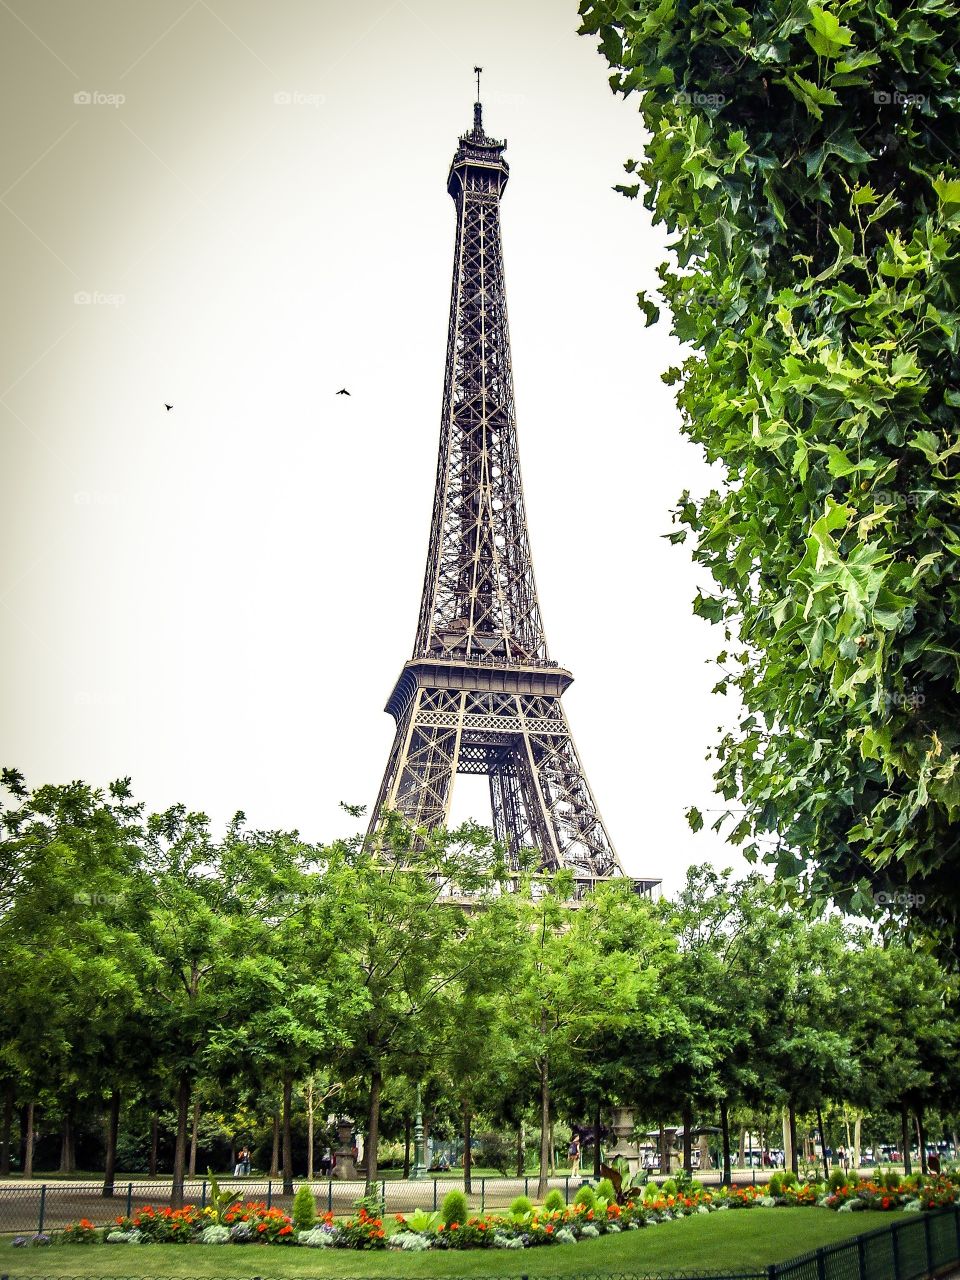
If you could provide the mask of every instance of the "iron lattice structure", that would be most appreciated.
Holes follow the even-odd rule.
[[[429,549],[413,658],[406,663],[386,706],[398,726],[371,824],[372,832],[384,810],[398,810],[415,825],[436,826],[448,819],[455,774],[482,774],[489,777],[494,833],[514,851],[535,846],[544,869],[571,868],[579,881],[624,875],[583,769],[560,699],[573,676],[549,658],[533,571],[518,455],[499,207],[510,170],[503,156],[506,143],[486,136],[478,101],[472,131],[460,138],[446,184],[456,207],[456,237],[438,465]]]

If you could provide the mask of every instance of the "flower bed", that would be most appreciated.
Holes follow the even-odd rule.
[[[549,1209],[518,1201],[509,1212],[453,1215],[442,1212],[395,1215],[389,1231],[373,1200],[358,1201],[356,1215],[338,1220],[330,1213],[309,1216],[310,1227],[296,1227],[286,1212],[256,1200],[218,1208],[190,1206],[177,1210],[147,1206],[130,1218],[117,1218],[115,1228],[104,1233],[84,1218],[57,1234],[57,1243],[147,1244],[151,1243],[263,1245],[370,1250],[461,1250],[483,1248],[519,1249],[575,1243],[628,1230],[638,1230],[687,1216],[758,1207],[820,1207],[838,1211],[927,1211],[958,1202],[958,1185],[948,1177],[896,1179],[888,1175],[877,1181],[825,1184],[775,1183],[772,1187],[738,1186],[709,1189],[694,1185],[669,1190],[652,1184],[620,1204],[590,1195],[581,1203]],[[50,1237],[16,1238],[15,1245],[50,1243]],[[466,1206],[460,1192],[457,1205]]]

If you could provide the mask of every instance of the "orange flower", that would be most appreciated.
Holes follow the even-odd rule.
[[[545,1229],[545,1230],[547,1234],[553,1233],[554,1229],[552,1225],[547,1225]]]

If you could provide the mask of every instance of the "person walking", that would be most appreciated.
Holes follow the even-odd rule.
[[[571,1175],[575,1176],[579,1174],[581,1152],[580,1151],[580,1137],[579,1133],[574,1132],[571,1139],[568,1149],[568,1154],[570,1161]]]

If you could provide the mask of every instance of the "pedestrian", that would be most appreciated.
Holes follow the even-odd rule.
[[[242,1146],[237,1155],[234,1170],[234,1177],[238,1177],[242,1175],[245,1150]]]
[[[575,1176],[579,1174],[580,1159],[580,1134],[574,1131],[568,1149],[568,1156],[570,1160],[571,1175]]]
[[[837,1148],[837,1159],[841,1168],[845,1173],[847,1170],[847,1154],[845,1149],[842,1145]]]

